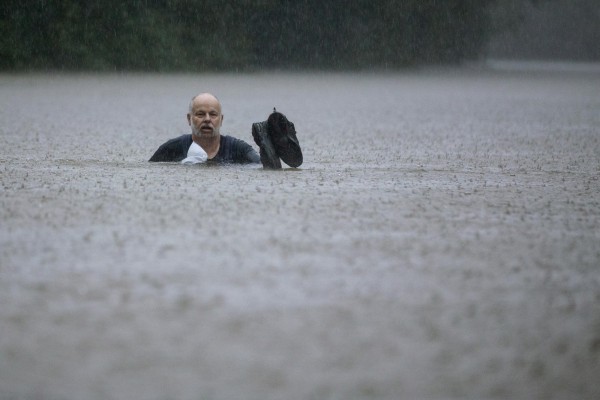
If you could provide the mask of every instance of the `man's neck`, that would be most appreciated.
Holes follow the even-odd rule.
[[[201,147],[207,153],[208,159],[214,158],[218,152],[220,147],[220,135],[212,137],[200,137],[192,134],[193,141]]]

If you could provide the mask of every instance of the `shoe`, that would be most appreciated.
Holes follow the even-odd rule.
[[[274,107],[273,111],[266,121],[254,123],[252,126],[252,133],[254,140],[260,149],[260,157],[264,168],[275,169],[281,169],[281,159],[290,166],[296,168],[302,164],[303,160],[302,152],[297,138],[294,124],[286,118],[284,114],[277,112]]]
[[[267,121],[252,123],[252,135],[256,144],[259,146],[260,150],[259,152],[261,161],[265,169],[282,169],[281,162],[275,150],[275,148],[268,134],[267,125]]]
[[[297,138],[294,124],[290,121],[281,113],[277,112],[274,107],[273,113],[268,117],[267,124],[267,132],[275,149],[275,151],[278,157],[287,164],[292,167],[297,167],[301,165],[303,161],[302,152]]]

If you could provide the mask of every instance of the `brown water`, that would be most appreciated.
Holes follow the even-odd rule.
[[[600,76],[599,68],[517,68],[469,68],[382,74],[134,75],[0,75],[0,399],[385,399],[410,398],[597,398],[600,393]],[[223,131],[251,142],[250,124],[265,119],[274,106],[295,123],[306,161],[299,170],[265,171],[257,166],[202,167],[145,162],[163,141],[189,131],[185,117],[190,97],[200,91],[211,91],[221,98],[225,118]]]

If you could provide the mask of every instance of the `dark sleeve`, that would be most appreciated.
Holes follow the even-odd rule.
[[[260,157],[256,151],[247,143],[242,140],[238,139],[236,145],[236,161],[243,163],[260,163]]]
[[[246,157],[249,163],[260,163],[260,157],[258,153],[249,145],[248,144],[249,149],[246,154]]]
[[[151,162],[175,162],[183,160],[185,157],[182,150],[182,141],[181,137],[179,138],[171,139],[160,146],[149,160]]]

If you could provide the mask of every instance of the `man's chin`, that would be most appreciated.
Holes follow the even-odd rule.
[[[193,132],[193,135],[200,138],[213,138],[218,136],[219,135],[219,131],[213,130],[211,131],[203,131]]]

